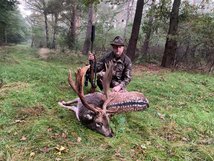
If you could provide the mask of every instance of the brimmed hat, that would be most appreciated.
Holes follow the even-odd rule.
[[[122,37],[118,36],[117,35],[111,43],[111,45],[122,46],[124,46],[124,41]]]

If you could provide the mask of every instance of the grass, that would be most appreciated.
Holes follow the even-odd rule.
[[[115,137],[111,138],[106,138],[86,128],[77,121],[73,113],[56,105],[59,100],[70,100],[77,97],[68,86],[67,81],[67,72],[69,68],[74,71],[77,67],[82,66],[86,59],[84,57],[67,55],[65,57],[52,54],[50,59],[43,60],[38,57],[36,50],[23,45],[15,46],[5,47],[0,49],[0,79],[3,80],[3,85],[0,89],[0,160],[15,161],[41,160],[42,161],[94,160],[98,161],[121,160],[129,161],[136,160],[191,160],[205,160],[210,161],[214,160],[214,77],[210,75],[183,72],[179,71],[173,72],[164,69],[152,70],[149,67],[144,70],[139,70],[140,66],[135,66],[133,74],[133,79],[128,88],[129,92],[133,90],[143,92],[150,101],[150,108],[143,112],[135,112],[118,115],[112,118],[111,125],[115,133]]]

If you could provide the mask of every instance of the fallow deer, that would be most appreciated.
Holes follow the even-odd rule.
[[[107,137],[113,137],[113,132],[110,127],[109,123],[110,119],[110,116],[124,112],[135,111],[141,111],[146,109],[149,105],[148,101],[142,93],[132,91],[132,92],[125,91],[119,92],[110,92],[109,90],[110,82],[112,75],[113,64],[110,62],[106,67],[106,71],[102,82],[104,87],[103,92],[97,92],[84,95],[83,91],[84,77],[86,71],[88,70],[89,66],[82,67],[82,68],[77,70],[76,75],[76,80],[75,82],[72,80],[71,71],[69,73],[68,80],[69,84],[75,92],[79,97],[71,101],[66,102],[64,101],[58,102],[59,105],[75,112],[77,119],[84,125],[90,129],[102,134]]]

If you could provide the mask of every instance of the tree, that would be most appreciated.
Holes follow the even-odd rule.
[[[41,20],[43,17],[44,16],[40,14],[36,14],[38,13],[34,11],[35,12],[31,12],[33,13],[27,17],[26,18],[26,19],[28,23],[31,27],[31,47],[43,47],[45,43],[44,30],[44,25],[42,21]]]
[[[77,0],[67,0],[66,3],[66,7],[65,7],[69,14],[68,16],[64,15],[66,17],[69,22],[69,29],[67,35],[67,43],[69,48],[71,49],[75,49],[76,45],[77,37],[77,22],[78,16],[77,18],[78,8],[78,4]]]
[[[93,7],[93,3],[89,3],[88,10],[88,21],[87,26],[86,35],[85,39],[82,53],[85,55],[87,55],[90,49],[91,43],[91,36],[93,21],[93,14],[94,10]]]
[[[151,14],[154,12],[155,8],[155,0],[152,0],[151,9],[150,9],[148,14],[149,18],[147,23],[144,24],[145,34],[145,36],[142,48],[142,52],[145,56],[147,60],[147,58],[148,52],[150,40],[153,30],[154,26],[153,28],[153,23],[154,19],[153,16],[155,15]]]
[[[18,10],[13,10],[15,11],[10,11],[10,13],[7,18],[7,20],[10,22],[7,24],[6,31],[6,39],[8,43],[19,43],[25,41],[28,35],[28,26],[25,22],[25,21]]]
[[[161,66],[164,67],[172,67],[174,65],[175,55],[177,47],[177,39],[176,41],[177,36],[178,24],[179,8],[181,3],[181,0],[174,0],[174,1],[170,17],[170,23],[167,38],[165,46],[164,54],[162,59]]]
[[[11,16],[12,14],[12,12],[10,12],[15,10],[15,5],[16,7],[17,1],[15,0],[0,0],[0,45],[2,42],[7,43],[7,26],[12,23],[7,17]]]
[[[126,40],[128,26],[131,12],[132,5],[133,7],[134,0],[128,0],[126,1],[127,5],[127,11],[126,22],[124,32],[124,39]]]
[[[47,4],[48,0],[36,0],[32,1],[30,0],[26,0],[27,5],[28,3],[29,8],[36,12],[38,12],[42,14],[44,18],[45,28],[46,43],[45,46],[48,47],[49,47],[49,34],[48,21],[48,17],[47,19],[48,13],[48,8]]]
[[[144,0],[138,0],[137,3],[136,10],[135,14],[134,21],[132,29],[131,38],[130,38],[127,50],[127,55],[131,58],[129,59],[134,60],[135,56],[135,54],[137,43],[140,27],[141,23],[142,15],[144,4]]]
[[[51,14],[52,16],[52,22],[51,24],[53,33],[52,31],[52,40],[49,47],[53,49],[57,48],[56,47],[56,37],[58,25],[59,16],[60,14],[63,10],[63,1],[53,0],[49,0],[47,6],[47,10],[48,14]]]

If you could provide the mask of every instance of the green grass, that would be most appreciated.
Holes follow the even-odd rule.
[[[113,117],[111,121],[111,126],[115,133],[115,137],[111,138],[106,138],[86,128],[77,121],[73,113],[58,106],[57,103],[60,100],[70,100],[76,97],[67,83],[67,72],[69,68],[74,71],[77,67],[82,66],[86,59],[84,57],[65,55],[52,55],[51,59],[43,60],[38,57],[35,50],[23,45],[0,48],[0,78],[4,83],[0,90],[0,160],[15,161],[20,161],[37,160],[46,161],[63,160],[67,161],[74,160],[94,160],[107,161],[112,160],[116,161],[121,160],[125,160],[129,161],[136,160],[190,160],[205,160],[210,161],[214,160],[214,77],[210,75],[182,72],[172,72],[164,70],[157,72],[134,72],[133,80],[128,87],[129,92],[133,90],[143,92],[150,101],[150,108],[143,112],[135,112],[118,115]]]

